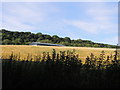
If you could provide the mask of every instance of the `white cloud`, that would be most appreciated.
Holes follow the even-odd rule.
[[[37,28],[34,26],[44,21],[45,19],[45,15],[43,10],[41,9],[43,8],[39,8],[39,11],[38,8],[36,5],[32,4],[28,3],[30,4],[25,3],[27,4],[23,3],[4,3],[3,6],[3,17],[2,28],[8,29],[11,30],[20,30],[20,31],[24,30],[28,31],[29,30],[34,30]]]
[[[118,44],[118,37],[116,36],[108,38],[106,38],[101,40],[101,43],[111,44],[116,45]]]
[[[77,20],[75,21],[65,20],[64,22],[69,25],[75,26],[75,27],[79,28],[79,29],[87,32],[93,34],[101,34],[99,33],[103,34],[101,33],[108,33],[106,34],[112,33],[116,33],[117,31],[117,24],[115,24],[108,22],[109,23],[102,22],[104,23],[98,22],[92,22],[78,21]]]
[[[33,26],[24,24],[23,23],[18,21],[18,18],[16,21],[16,18],[12,17],[4,17],[5,19],[3,20],[5,20],[2,24],[2,28],[4,28],[10,30],[16,30],[23,31],[23,30],[27,31],[31,31],[35,29]]]
[[[86,8],[85,6],[85,10],[84,12],[91,18],[89,18],[85,20],[65,20],[66,23],[75,27],[79,28],[79,29],[87,32],[93,34],[97,34],[108,33],[106,34],[113,33],[117,33],[118,29],[117,16],[117,5],[112,7],[111,5],[111,7],[107,5],[104,3],[89,3],[89,4]],[[113,21],[114,19],[114,23]]]
[[[44,25],[47,25],[48,23],[52,24],[54,21],[54,20],[50,22],[48,21],[51,17],[50,18],[50,14],[54,14],[59,13],[59,8],[55,5],[51,3],[38,3],[32,2],[34,3],[27,2],[29,3],[18,2],[20,3],[3,3],[3,18],[2,27],[0,28],[4,28],[10,30],[29,31],[35,32],[37,30],[41,30],[45,28],[43,27],[48,27]]]
[[[81,21],[71,21],[65,20],[65,23],[69,25],[72,25],[80,29],[81,30],[85,30],[83,31],[89,32],[95,34],[98,32],[96,30],[98,29],[98,25],[94,26],[94,23],[87,22]]]
[[[87,7],[86,13],[90,15],[94,20],[102,21],[106,21],[114,19],[115,18],[111,16],[113,16],[113,14],[117,14],[116,15],[117,18],[118,13],[117,15],[118,9],[117,2],[116,5],[111,5],[113,6],[106,5],[106,3],[101,2],[103,3],[101,3],[92,3],[90,4],[90,8],[88,9]],[[115,15],[114,15],[114,16],[115,16]]]

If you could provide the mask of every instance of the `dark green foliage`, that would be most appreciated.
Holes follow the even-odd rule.
[[[35,34],[30,32],[16,32],[8,31],[4,29],[3,29],[1,30],[0,31],[0,35],[2,35],[2,44],[5,45],[27,45],[32,42],[41,42],[46,43],[61,44],[66,46],[70,46],[85,47],[104,47],[109,48],[113,48],[117,47],[115,45],[111,45],[99,43],[95,43],[89,40],[83,40],[79,39],[75,40],[71,40],[69,37],[61,38],[56,35],[50,36],[51,35],[47,35],[40,33]]]
[[[120,60],[116,58],[119,56],[115,53],[116,54],[112,57],[117,60],[114,60],[110,62],[108,61],[111,59],[108,55],[106,60],[105,57],[105,53],[103,50],[98,58],[92,54],[86,58],[85,64],[84,65],[78,57],[78,54],[76,54],[75,50],[71,51],[61,51],[58,53],[57,54],[54,48],[51,55],[50,56],[49,52],[43,52],[42,58],[41,56],[36,56],[36,60],[34,61],[28,61],[28,60],[32,60],[32,58],[30,54],[27,55],[28,59],[27,61],[15,61],[20,57],[20,53],[19,52],[19,56],[16,57],[13,53],[10,56],[8,60],[2,60],[2,65],[3,71],[2,69],[3,83],[3,89],[14,88],[59,88],[119,88],[120,86]]]

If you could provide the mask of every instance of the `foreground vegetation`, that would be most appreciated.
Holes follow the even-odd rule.
[[[94,56],[94,54],[92,53],[86,58],[85,63],[82,63],[81,59],[78,56],[78,54],[76,54],[75,50],[69,51],[60,51],[58,54],[54,48],[51,55],[49,52],[43,52],[43,55],[41,56],[36,56],[36,60],[34,61],[33,62],[31,56],[27,55],[28,59],[31,59],[31,61],[22,61],[18,59],[19,55],[18,57],[14,55],[14,53],[11,54],[8,59],[4,59],[2,60],[3,70],[2,69],[3,75],[3,89],[6,88],[72,88],[70,87],[79,88],[119,88],[120,86],[120,62],[118,50],[115,51],[114,54],[115,55],[107,56],[107,59],[105,59],[105,53],[106,52],[102,51],[99,56]]]
[[[83,39],[72,40],[68,37],[65,37],[63,38],[56,35],[54,35],[52,36],[40,33],[36,33],[36,34],[29,32],[16,32],[10,31],[3,29],[1,29],[0,32],[0,37],[2,37],[2,42],[0,42],[0,44],[7,45],[27,45],[31,43],[32,42],[41,42],[48,43],[61,44],[67,46],[83,47],[99,47],[106,48],[104,47],[109,48],[114,48],[117,46],[115,45],[111,45],[99,43],[96,43],[89,40],[81,40]]]

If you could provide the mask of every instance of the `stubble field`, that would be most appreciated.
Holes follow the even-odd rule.
[[[55,49],[57,53],[60,51],[64,51],[71,50],[69,51],[75,50],[75,53],[79,55],[79,58],[83,61],[84,61],[86,57],[90,55],[92,52],[95,56],[99,56],[101,52],[101,51],[105,51],[106,58],[109,54],[110,57],[110,55],[114,55],[114,53],[115,49],[107,48],[99,48],[83,47],[65,47],[49,46],[37,46],[21,45],[0,45],[1,50],[2,48],[2,53],[1,57],[2,56],[1,58],[5,59],[9,58],[9,57],[12,53],[17,56],[20,56],[18,57],[22,60],[27,60],[27,56],[30,55],[33,59],[34,61],[34,57],[37,56],[42,56],[42,53],[45,52],[49,52],[51,54],[53,49]]]

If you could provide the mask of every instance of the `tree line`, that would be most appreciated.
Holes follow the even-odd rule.
[[[111,48],[115,48],[116,46],[117,45],[112,45],[100,43],[96,43],[89,40],[83,40],[81,39],[73,40],[69,37],[65,37],[63,38],[56,35],[51,36],[49,35],[40,33],[40,32],[35,34],[35,33],[28,32],[24,32],[10,31],[3,29],[1,29],[0,32],[0,37],[2,37],[2,42],[0,42],[0,44],[7,45],[27,45],[31,43],[32,42],[39,42],[46,43],[61,44],[67,46],[83,47],[100,47]]]
[[[2,76],[3,82],[3,89],[8,89],[27,88],[25,89],[33,88],[31,89],[38,88],[120,88],[120,59],[116,58],[118,57],[118,51],[116,50],[114,54],[114,55],[107,56],[107,58],[105,58],[106,56],[104,51],[101,52],[99,56],[96,57],[95,55],[91,53],[92,54],[86,57],[85,63],[82,62],[80,58],[78,58],[78,54],[74,51],[76,50],[70,51],[61,51],[58,53],[57,54],[55,49],[54,48],[51,54],[48,52],[43,52],[43,53],[42,57],[38,55],[35,61],[32,61],[32,57],[30,55],[26,56],[28,57],[28,60],[20,60],[20,54],[18,55],[16,55],[13,53],[12,52],[8,59],[2,59],[2,72],[3,78]]]

